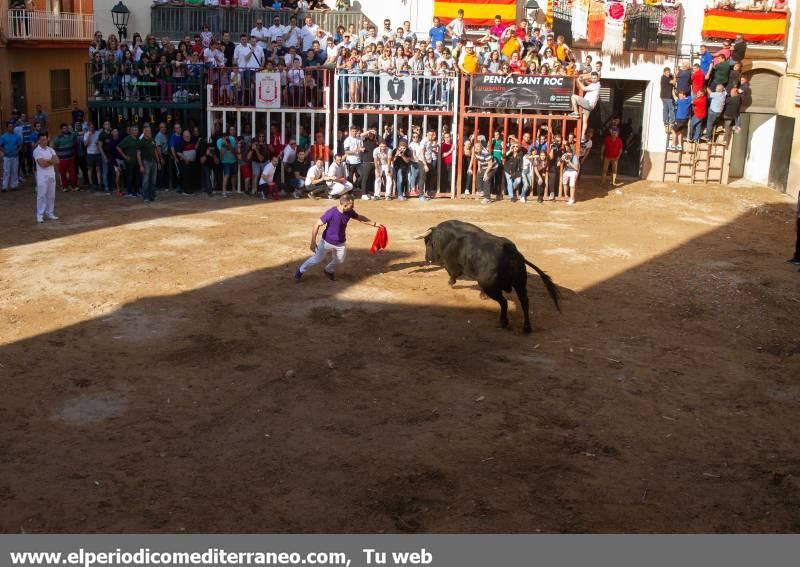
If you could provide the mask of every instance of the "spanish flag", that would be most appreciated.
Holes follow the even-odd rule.
[[[742,33],[746,41],[781,41],[785,39],[787,23],[787,14],[783,12],[768,12],[736,10],[710,9],[705,11],[702,33],[703,38],[716,39],[734,39],[738,33]]]
[[[464,19],[467,26],[490,27],[494,24],[494,16],[499,15],[505,24],[516,22],[516,0],[434,0],[434,16],[439,18],[445,24],[456,18],[458,9],[463,9],[465,13]]]

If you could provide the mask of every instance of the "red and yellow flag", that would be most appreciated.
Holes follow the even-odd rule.
[[[438,17],[445,24],[456,18],[458,9],[463,9],[465,13],[465,22],[468,26],[491,27],[494,23],[494,16],[499,15],[505,25],[516,21],[516,0],[434,0],[434,16]]]
[[[726,39],[734,39],[737,33],[742,33],[745,40],[754,41],[781,41],[785,38],[787,22],[787,14],[783,12],[768,12],[710,9],[705,11],[702,33],[703,38]]]

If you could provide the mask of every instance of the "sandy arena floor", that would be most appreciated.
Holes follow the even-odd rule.
[[[351,223],[349,259],[334,283],[316,270],[299,286],[290,277],[308,252],[310,226],[330,202],[190,198],[168,193],[154,205],[85,193],[57,194],[58,221],[36,226],[32,190],[0,195],[0,456],[0,531],[11,532],[800,532],[800,274],[785,262],[793,246],[794,210],[791,199],[766,189],[691,188],[639,182],[607,195],[587,180],[578,206],[498,203],[486,208],[469,201],[357,203],[357,210],[390,227],[390,249],[375,256],[367,252],[375,230]],[[471,281],[449,289],[445,272],[423,265],[424,247],[407,237],[447,218],[461,218],[513,239],[529,260],[547,270],[563,290],[563,313],[556,312],[538,278],[529,279],[535,333],[522,336],[519,312],[511,307],[512,330],[497,329],[498,305],[482,300]]]

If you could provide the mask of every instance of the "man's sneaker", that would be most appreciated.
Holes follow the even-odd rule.
[[[335,281],[335,274],[332,272],[328,272],[327,270],[323,270],[325,274],[331,281]]]
[[[370,200],[370,196],[365,194],[361,196],[361,200],[368,201]]]
[[[575,203],[574,199],[568,199],[570,200],[566,203],[569,205],[574,205]]]
[[[795,257],[788,259],[787,262],[788,263],[795,265],[800,265],[800,258],[796,257]]]
[[[526,196],[525,198],[524,196],[520,198],[520,202],[524,204],[525,202],[526,204]]]
[[[67,193],[65,192],[69,192],[69,188],[67,187],[63,187],[62,190],[62,192]]]
[[[294,278],[296,282],[300,282],[302,278],[302,273],[299,269],[295,272],[294,277]]]
[[[573,112],[569,114],[568,117],[571,117],[576,118],[580,116],[577,112]]]
[[[44,217],[48,220],[59,220],[59,217],[56,216],[51,214],[52,215],[46,215],[46,217]]]
[[[37,216],[36,221],[38,223],[43,223],[44,221],[43,217],[41,216]]]

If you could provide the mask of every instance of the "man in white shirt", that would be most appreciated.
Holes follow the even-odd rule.
[[[48,146],[48,136],[44,133],[39,133],[38,144],[33,153],[33,157],[36,164],[36,176],[37,208],[36,221],[42,223],[45,217],[49,220],[58,220],[54,213],[56,175],[54,166],[58,164],[59,160],[54,149]]]
[[[600,89],[599,75],[593,71],[585,84],[580,78],[576,78],[576,83],[583,96],[577,95],[572,95],[572,99],[573,113],[569,116],[578,118],[583,114],[581,138],[586,138],[586,131],[588,127],[589,116],[591,112],[596,106],[599,99]]]
[[[389,19],[385,19],[383,23],[384,27],[381,31],[380,36],[381,40],[385,43],[389,41],[390,39],[394,39],[395,33],[391,27],[391,22]]]
[[[377,45],[381,38],[378,37],[376,28],[374,26],[370,26],[368,33],[364,40],[364,48],[370,45]]]
[[[268,193],[277,200],[278,198],[277,183],[275,183],[274,178],[279,162],[278,156],[273,156],[270,162],[265,165],[260,176],[258,188],[260,197],[265,200]]]
[[[345,152],[348,176],[349,181],[353,179],[356,172],[360,169],[361,161],[361,154],[363,151],[363,139],[358,133],[358,128],[352,125],[350,129],[350,134],[343,142],[343,147]]]
[[[337,154],[332,162],[328,167],[326,180],[329,190],[329,198],[334,198],[350,192],[353,188],[353,184],[347,180],[347,173],[342,154]]]
[[[87,167],[89,178],[95,180],[94,188],[98,190],[100,186],[101,168],[100,151],[98,143],[99,139],[99,133],[96,129],[94,123],[90,122],[82,140],[85,148]]]
[[[430,194],[435,194],[437,190],[436,181],[438,160],[439,158],[439,145],[436,139],[436,131],[429,130],[425,139],[421,145],[421,152],[422,159],[421,166],[423,170],[420,175],[424,174],[424,189],[422,181],[420,184],[420,200],[426,200]]]
[[[256,26],[250,30],[250,37],[255,37],[259,46],[263,49],[266,49],[268,45],[271,38],[271,35],[268,29],[264,27],[262,18],[258,18],[256,22]]]
[[[245,57],[250,51],[250,47],[247,41],[247,37],[244,33],[240,37],[240,44],[236,46],[234,50],[233,59],[233,63],[240,69],[246,69],[246,61]]]
[[[305,181],[305,188],[308,192],[308,197],[312,199],[318,198],[317,194],[322,193],[326,190],[328,178],[326,174],[324,162],[322,159],[317,159],[314,163],[308,170]]]
[[[273,17],[273,25],[269,27],[267,31],[270,41],[277,41],[280,37],[280,39],[284,39],[289,29],[280,24],[280,17]]]
[[[300,31],[300,37],[302,41],[302,51],[305,53],[312,48],[312,42],[316,39],[318,27],[313,21],[312,17],[305,17],[305,24]]]
[[[446,30],[451,38],[451,47],[455,47],[458,40],[461,39],[466,41],[466,31],[464,19],[464,10],[460,8],[457,12],[457,18],[453,20],[446,26]]]
[[[381,139],[379,146],[373,151],[373,157],[375,172],[374,199],[379,201],[380,197],[382,177],[385,177],[385,200],[391,200],[392,196],[392,156],[391,152],[388,148],[385,140]]]
[[[296,16],[290,16],[290,23],[288,27],[285,31],[285,42],[284,44],[286,48],[293,47],[297,47],[301,46],[300,30],[297,25]]]
[[[297,62],[299,66],[302,66],[302,58],[296,51],[296,47],[290,47],[288,53],[284,57],[284,62],[287,68],[292,68],[295,62]]]

